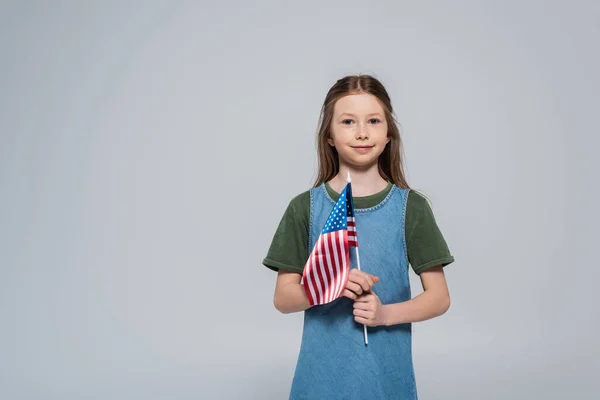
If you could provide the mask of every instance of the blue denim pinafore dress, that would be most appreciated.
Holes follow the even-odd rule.
[[[402,324],[389,327],[368,327],[368,346],[364,342],[363,325],[353,321],[353,301],[343,296],[330,303],[305,310],[302,340],[289,398],[295,400],[332,400],[373,399],[416,400],[417,396],[412,357],[411,324]],[[370,273],[381,278],[372,288],[383,304],[402,302],[411,298],[405,237],[405,222],[406,204],[409,190],[393,186],[386,198],[376,206],[365,209],[355,209],[358,242],[362,271]],[[310,190],[310,208],[309,253],[313,247],[335,203],[323,184]],[[351,268],[357,268],[355,250],[350,248]]]

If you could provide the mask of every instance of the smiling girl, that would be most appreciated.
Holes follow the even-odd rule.
[[[382,83],[371,75],[343,77],[331,87],[323,104],[318,133],[318,174],[313,187],[292,199],[280,222],[263,264],[277,273],[273,305],[282,313],[305,312],[302,340],[289,399],[417,399],[416,383],[413,369],[411,324],[433,318],[446,312],[451,304],[443,268],[454,261],[428,202],[407,185],[402,165],[402,145],[390,98]],[[347,283],[341,297],[328,304],[311,306],[302,282],[304,266],[323,227],[321,221],[327,218],[345,185],[348,172],[352,177],[352,190],[357,230],[360,242],[361,270],[355,269],[356,259],[351,259],[351,268]],[[420,278],[424,291],[411,299],[409,265]],[[363,339],[363,324],[369,327],[369,344],[365,345]]]

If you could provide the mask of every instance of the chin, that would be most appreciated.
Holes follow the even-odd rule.
[[[358,154],[353,150],[341,152],[338,152],[338,157],[340,162],[352,168],[360,170],[366,170],[373,167],[373,165],[377,166],[379,157],[382,154],[377,147],[370,152],[366,154]]]
[[[346,159],[342,162],[349,167],[359,170],[367,170],[375,166],[376,168],[377,164],[377,159],[371,160],[366,160]]]

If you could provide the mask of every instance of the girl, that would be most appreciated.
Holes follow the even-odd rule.
[[[410,189],[405,178],[401,160],[402,145],[390,98],[383,85],[371,75],[346,76],[337,81],[328,92],[323,105],[318,132],[318,175],[314,186],[291,200],[276,231],[263,265],[278,272],[274,296],[274,305],[281,313],[304,312],[304,327],[301,345],[291,389],[290,399],[418,399],[412,361],[411,323],[425,320],[444,314],[451,305],[443,268],[454,261],[426,199]],[[354,252],[350,252],[351,270],[342,296],[330,303],[311,307],[301,279],[305,264],[327,218],[345,185],[348,171],[352,178],[352,190],[362,270],[357,270]],[[408,271],[409,264],[422,281],[423,293],[411,299]],[[368,345],[364,344],[363,325],[368,327]]]

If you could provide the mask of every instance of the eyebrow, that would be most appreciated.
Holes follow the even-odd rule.
[[[357,116],[351,113],[347,113],[345,112],[339,115],[341,116],[345,115],[355,117]],[[376,113],[371,113],[367,115],[368,117],[376,115],[382,116],[382,114],[378,112],[374,112]]]

